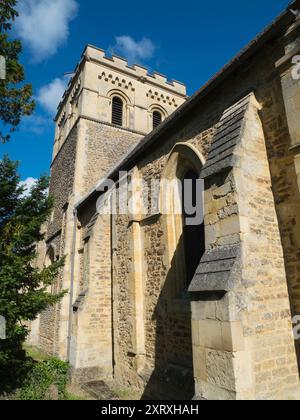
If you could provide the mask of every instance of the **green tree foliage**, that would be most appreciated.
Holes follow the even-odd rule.
[[[3,367],[19,359],[22,352],[22,345],[28,333],[27,322],[35,320],[38,314],[49,306],[57,303],[65,292],[56,295],[49,293],[49,288],[55,281],[64,261],[62,260],[55,262],[49,267],[39,270],[35,265],[37,254],[36,244],[44,238],[41,232],[41,227],[47,220],[52,209],[53,201],[48,195],[48,178],[42,177],[32,189],[29,194],[24,195],[24,187],[20,187],[20,180],[17,172],[18,164],[4,157],[0,164],[0,315],[6,319],[7,335],[5,340],[0,340],[0,384]]]
[[[35,105],[32,99],[32,86],[28,84],[23,84],[25,78],[24,67],[20,64],[19,59],[22,49],[21,41],[15,40],[11,40],[9,35],[12,28],[12,23],[18,15],[16,10],[17,0],[0,0],[0,55],[5,57],[6,61],[6,80],[0,80],[0,119],[1,123],[0,130],[0,142],[7,142],[10,138],[10,133],[14,131],[20,123],[22,116],[31,115]]]
[[[21,387],[19,388],[14,396],[14,400],[53,400],[51,399],[60,400],[68,399],[67,391],[66,390],[69,366],[68,364],[57,359],[53,358],[48,358],[50,359],[32,365],[22,383]],[[51,388],[54,389],[53,395],[51,395]]]

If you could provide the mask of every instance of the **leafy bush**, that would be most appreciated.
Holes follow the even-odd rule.
[[[0,397],[12,395],[17,389],[21,388],[24,381],[28,376],[32,369],[33,365],[33,360],[28,358],[23,357],[23,360],[21,358],[9,361],[9,363],[4,363],[3,365],[0,361]]]
[[[49,400],[54,399],[63,400],[67,398],[66,388],[69,368],[68,364],[59,360],[54,358],[51,358],[47,360],[33,365],[31,369],[19,390],[15,393],[14,399],[19,400]]]
[[[6,338],[0,341],[0,369],[5,370],[10,365],[22,360],[22,346],[29,332],[28,321],[34,321],[40,313],[44,311],[50,306],[55,306],[67,292],[63,291],[56,294],[49,293],[49,287],[55,284],[59,273],[64,264],[64,258],[54,262],[49,266],[39,269],[36,264],[38,248],[36,244],[44,240],[44,235],[41,228],[50,216],[53,206],[53,199],[48,196],[49,179],[43,176],[31,190],[29,194],[25,194],[24,186],[20,186],[20,177],[18,173],[18,163],[12,161],[5,155],[0,161],[0,315],[6,320]]]

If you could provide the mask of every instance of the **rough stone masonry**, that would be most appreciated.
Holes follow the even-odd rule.
[[[55,199],[55,208],[46,228],[46,241],[39,245],[41,265],[49,264],[66,254],[66,263],[53,290],[69,289],[69,293],[57,307],[47,310],[32,326],[31,343],[71,363],[73,381],[104,380],[125,388],[135,388],[143,399],[249,400],[300,399],[299,377],[300,347],[292,332],[292,320],[300,311],[300,78],[295,67],[300,51],[300,2],[296,1],[211,80],[190,98],[186,97],[185,86],[156,73],[151,75],[141,66],[130,67],[126,61],[118,57],[107,58],[103,50],[87,46],[58,108],[50,191]],[[176,213],[170,203],[181,204],[177,191],[165,189],[165,181],[182,181],[192,176],[202,180],[204,221],[202,229],[186,227],[184,218]],[[160,186],[157,196],[157,210],[149,213],[136,204],[131,214],[97,212],[97,203],[107,204],[113,195],[121,197],[123,180],[134,186],[134,200],[151,199],[140,185],[151,185],[154,179]],[[99,188],[106,177],[115,182],[108,190]],[[168,204],[170,210],[166,215],[161,209]]]

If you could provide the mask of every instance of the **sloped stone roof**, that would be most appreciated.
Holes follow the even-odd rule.
[[[235,159],[234,151],[237,145],[240,143],[243,132],[244,121],[246,112],[250,103],[251,93],[244,98],[232,106],[224,112],[218,125],[217,130],[214,136],[208,158],[201,172],[201,178],[203,179],[213,175],[225,169],[234,167]]]
[[[234,286],[234,275],[233,271],[238,268],[239,258],[241,250],[240,246],[231,246],[214,249],[206,252],[203,257],[199,265],[189,288],[189,292],[228,291],[232,290]]]

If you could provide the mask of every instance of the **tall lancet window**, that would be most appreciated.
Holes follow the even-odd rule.
[[[118,96],[114,96],[112,100],[112,124],[123,127],[123,113],[124,105],[122,99],[121,100]]]

